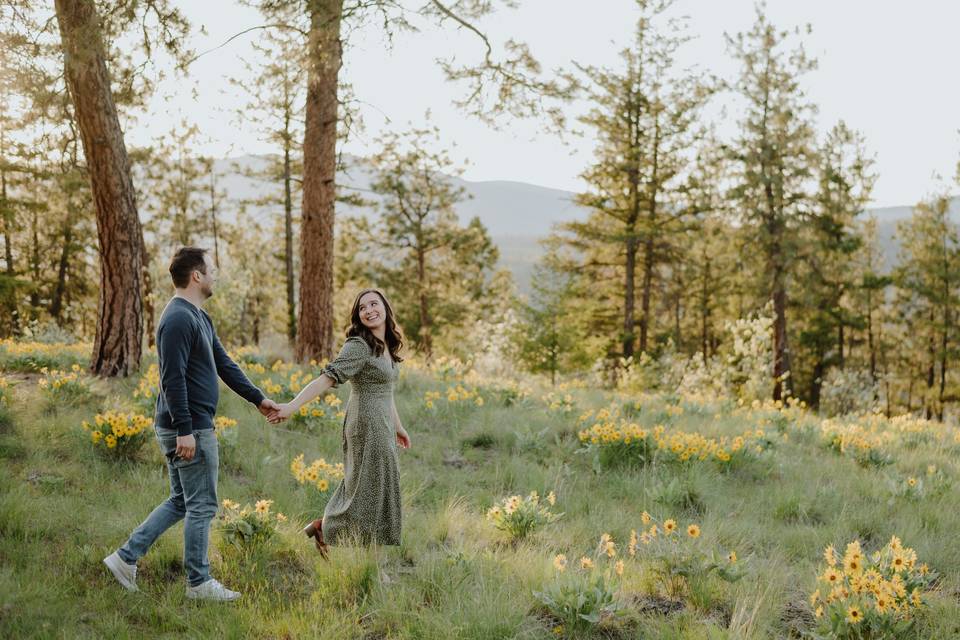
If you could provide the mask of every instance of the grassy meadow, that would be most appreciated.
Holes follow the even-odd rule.
[[[8,343],[0,353],[0,636],[5,638],[156,637],[276,638],[664,638],[687,639],[837,637],[960,638],[960,558],[957,465],[960,443],[955,426],[873,417],[825,420],[800,408],[608,391],[579,385],[552,390],[529,380],[484,379],[444,362],[430,368],[405,363],[395,401],[414,446],[400,453],[404,527],[401,547],[332,547],[330,563],[323,560],[299,529],[322,511],[341,462],[340,407],[350,391],[348,384],[314,406],[315,412],[275,427],[227,389],[222,392],[220,499],[230,501],[214,525],[210,547],[212,575],[244,595],[236,604],[199,603],[185,599],[181,524],[167,532],[139,564],[139,593],[124,592],[101,562],[167,494],[166,471],[150,428],[106,412],[149,415],[151,378],[103,382],[70,370],[73,351],[63,348],[17,347]],[[895,556],[906,558],[910,574],[920,580],[883,612],[863,585],[863,568],[846,566],[851,559],[883,564]],[[292,367],[252,351],[236,354],[253,380],[282,401],[311,378],[312,367]],[[836,548],[838,580],[855,586],[829,604],[825,547]],[[884,636],[872,632],[897,611],[904,613]],[[113,419],[130,432],[106,446]],[[262,518],[262,536],[238,523]],[[851,605],[869,619],[849,621]],[[61,375],[39,369],[60,366]]]

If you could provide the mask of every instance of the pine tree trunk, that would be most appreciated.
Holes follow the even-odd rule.
[[[930,318],[930,334],[928,340],[928,350],[929,360],[926,383],[927,390],[924,397],[925,417],[929,421],[933,416],[933,409],[932,405],[933,391],[935,380],[936,356],[936,344],[933,326],[935,321],[934,311],[931,307]]]
[[[342,57],[340,26],[344,0],[309,0],[308,7],[311,25],[308,41],[308,78],[305,132],[303,151],[304,173],[302,202],[300,304],[295,355],[299,361],[329,358],[332,353],[333,331],[333,286],[335,177],[338,112],[337,89]]]
[[[943,422],[945,409],[944,402],[946,380],[948,364],[947,357],[950,323],[950,319],[949,308],[944,308],[944,328],[941,339],[940,360],[940,368],[938,398],[938,421]],[[945,304],[949,304],[948,300]]]
[[[30,292],[30,314],[31,320],[37,319],[40,305],[40,285],[41,281],[40,264],[39,225],[39,219],[38,208],[34,206],[31,221],[31,234],[32,242],[31,246],[30,267],[33,283]]]
[[[622,349],[624,358],[630,358],[634,353],[635,307],[635,286],[636,257],[638,249],[638,243],[635,233],[635,224],[628,224],[626,232],[628,236],[626,242],[624,297],[624,316]],[[641,337],[640,348],[642,352],[645,347],[644,341],[645,333],[645,318],[641,318]]]
[[[774,376],[775,380],[773,396],[774,401],[782,399],[788,394],[789,384],[782,378],[790,369],[789,354],[787,344],[787,333],[786,314],[787,298],[785,288],[782,283],[783,274],[777,274],[775,278],[775,286],[773,294],[774,318]]]
[[[421,242],[418,238],[417,249],[418,281],[419,303],[419,319],[420,345],[426,360],[429,362],[432,356],[432,322],[429,310],[427,295],[427,288],[425,262],[425,252],[422,248]]]
[[[129,161],[111,92],[100,25],[93,0],[55,0],[65,64],[65,74],[82,140],[96,213],[100,256],[100,288],[97,325],[90,369],[95,374],[105,376],[129,375],[139,368],[142,347],[141,248],[141,230],[136,208]]]
[[[216,205],[216,185],[214,171],[211,163],[210,186],[211,210],[211,222],[214,247],[214,256],[215,266],[220,269],[219,242],[218,224]]]
[[[61,321],[61,315],[63,307],[63,301],[69,264],[70,254],[73,242],[73,232],[71,215],[70,217],[68,213],[68,219],[64,225],[63,236],[63,244],[58,265],[58,270],[57,279],[48,311],[58,326],[62,326]]]
[[[292,190],[291,183],[292,179],[289,136],[285,136],[284,148],[284,221],[285,254],[284,258],[286,285],[287,309],[287,333],[291,345],[295,344],[297,333],[297,323],[295,293],[293,247],[293,215]]]
[[[258,294],[254,300],[253,329],[253,344],[259,346],[260,340],[260,325],[261,303],[260,295]]]
[[[845,365],[844,351],[845,339],[844,330],[844,326],[842,318],[838,325],[838,350],[839,360],[838,365],[840,369],[843,369]]]
[[[824,353],[818,351],[816,362],[813,369],[811,380],[809,393],[810,397],[809,406],[815,411],[819,410],[822,386],[822,377],[825,371]]]
[[[12,210],[10,209],[8,201],[6,171],[0,168],[0,203],[4,207],[0,212],[0,221],[3,225],[2,231],[4,235],[4,254],[6,266],[6,274],[10,288],[9,299],[5,302],[10,315],[11,331],[14,336],[21,336],[21,327],[15,282],[16,272],[14,265],[12,250],[11,229]]]
[[[143,307],[147,338],[148,348],[154,348],[156,340],[154,294],[152,279],[150,268],[152,258],[147,250],[141,227],[140,241],[142,261]]]
[[[867,332],[869,355],[869,368],[872,382],[876,383],[877,379],[876,371],[877,367],[876,349],[874,341],[873,328],[872,297],[872,293],[869,289],[867,292]]]
[[[646,352],[648,346],[650,326],[650,311],[652,291],[652,281],[655,262],[654,257],[657,216],[657,195],[658,185],[660,128],[659,121],[657,117],[652,148],[653,155],[650,182],[649,207],[647,213],[647,224],[644,257],[643,283],[641,308],[642,318],[641,323],[640,352]]]

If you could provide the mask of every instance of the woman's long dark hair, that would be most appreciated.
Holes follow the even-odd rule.
[[[396,324],[393,309],[385,295],[380,289],[372,288],[367,288],[358,293],[352,306],[350,317],[350,325],[345,333],[347,337],[357,336],[362,338],[371,348],[377,357],[383,355],[384,349],[388,349],[394,362],[402,362],[403,358],[398,354],[403,346],[403,340],[401,330]],[[362,296],[372,292],[379,296],[386,311],[385,328],[385,334],[386,344],[374,335],[362,322],[360,318],[359,306]]]

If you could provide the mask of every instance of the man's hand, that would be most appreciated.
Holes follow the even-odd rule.
[[[187,461],[192,460],[195,454],[196,446],[196,442],[194,436],[191,434],[184,436],[177,436],[176,443],[175,456],[179,457]]]
[[[293,413],[291,403],[285,403],[278,406],[277,410],[269,420],[272,424],[277,424],[289,418]]]
[[[277,419],[277,414],[280,408],[274,401],[268,398],[265,398],[258,407],[259,412],[272,422]]]

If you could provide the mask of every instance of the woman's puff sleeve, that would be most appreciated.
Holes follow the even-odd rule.
[[[335,388],[353,378],[362,368],[371,354],[371,349],[361,337],[351,335],[344,343],[337,357],[326,365],[321,371],[334,381],[333,387]]]

